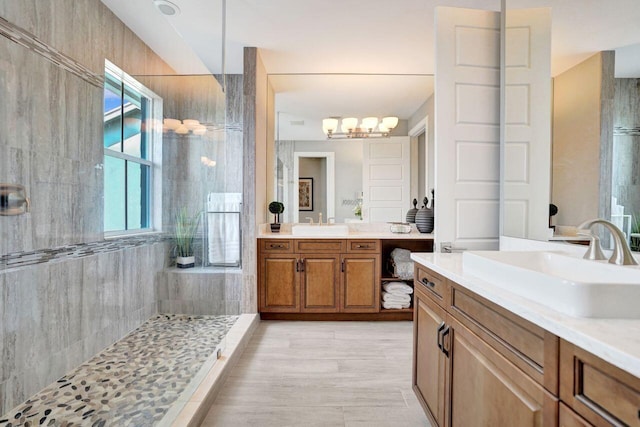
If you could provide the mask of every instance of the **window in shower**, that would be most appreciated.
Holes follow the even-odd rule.
[[[153,230],[152,217],[152,188],[154,163],[153,152],[153,145],[156,134],[153,124],[159,121],[156,117],[161,99],[137,81],[108,62],[105,69],[104,102],[103,116],[104,124],[103,142],[104,146],[104,230],[107,236]]]

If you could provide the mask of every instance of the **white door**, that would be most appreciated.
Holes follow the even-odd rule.
[[[500,17],[498,12],[442,7],[436,7],[435,131],[435,227],[436,251],[440,250],[441,244],[448,242],[455,248],[478,249],[497,249],[499,237],[499,177],[500,37]]]
[[[363,147],[363,218],[365,222],[387,222],[392,221],[396,222],[403,221],[406,212],[410,207],[410,137],[391,137],[387,139],[364,140]]]
[[[549,8],[509,10],[507,14],[505,71],[506,96],[505,103],[504,193],[504,205],[502,234],[507,236],[543,240],[548,240],[548,222],[550,190],[551,148],[551,120],[549,109],[551,102],[551,73],[550,69],[551,45],[551,12]]]

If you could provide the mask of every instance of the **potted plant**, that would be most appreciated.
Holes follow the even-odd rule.
[[[186,207],[182,207],[176,215],[175,232],[176,262],[178,268],[190,268],[195,266],[195,261],[193,243],[198,227],[200,219],[200,211],[190,216]]]
[[[279,215],[284,212],[284,205],[280,202],[274,201],[269,204],[268,208],[270,213],[274,214],[274,222],[270,225],[272,233],[277,233],[280,231],[281,223],[280,225]]]

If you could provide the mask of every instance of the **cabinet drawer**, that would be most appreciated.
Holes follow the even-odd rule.
[[[442,304],[446,303],[445,297],[448,285],[446,279],[440,276],[436,273],[430,270],[422,268],[416,264],[415,273],[416,283],[420,285],[423,290],[430,296],[435,297],[436,301]]]
[[[573,410],[595,426],[640,426],[640,379],[561,339],[560,348],[560,398],[570,406]]]
[[[558,337],[510,312],[472,293],[464,291],[455,284],[451,290],[451,312],[456,314],[460,321],[467,327],[480,336],[499,352],[553,394],[557,394],[558,385],[557,372]]]
[[[346,251],[346,245],[344,240],[329,240],[331,239],[313,240],[306,239],[302,240],[295,240],[295,251],[298,253],[302,252],[321,253],[331,253],[338,254]]]
[[[293,253],[293,247],[292,240],[278,239],[261,239],[261,252],[278,253]]]
[[[378,253],[380,250],[380,244],[379,240],[347,240],[347,252],[354,253]]]

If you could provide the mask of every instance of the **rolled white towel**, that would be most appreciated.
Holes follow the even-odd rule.
[[[387,282],[383,284],[384,291],[394,294],[413,294],[413,288],[404,282]]]
[[[384,301],[394,302],[405,303],[410,303],[411,301],[411,297],[407,294],[394,294],[386,292],[382,292],[382,297]]]
[[[383,308],[388,309],[399,309],[408,308],[410,307],[410,303],[399,303],[395,302],[383,301]]]

